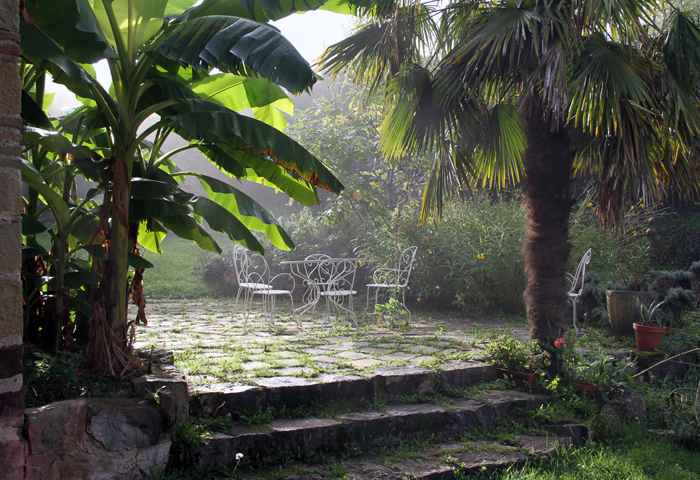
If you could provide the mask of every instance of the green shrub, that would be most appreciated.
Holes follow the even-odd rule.
[[[415,300],[441,307],[452,307],[464,311],[499,311],[511,313],[523,313],[522,295],[526,280],[521,250],[525,220],[521,209],[519,196],[490,196],[482,192],[475,191],[470,201],[454,203],[448,207],[442,219],[422,227],[417,226],[419,208],[417,204],[405,208],[396,214],[391,224],[386,225],[384,230],[364,239],[363,255],[375,267],[393,265],[395,256],[406,248],[414,245],[418,247],[411,283],[412,296]]]

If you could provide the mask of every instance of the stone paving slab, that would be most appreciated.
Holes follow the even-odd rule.
[[[137,327],[136,348],[168,348],[174,352],[176,365],[186,375],[191,386],[212,384],[212,380],[253,383],[256,377],[283,375],[314,377],[324,374],[365,375],[379,368],[428,364],[432,369],[452,360],[465,360],[483,356],[482,339],[475,336],[476,319],[434,318],[415,313],[409,328],[399,331],[380,326],[373,318],[363,319],[358,310],[360,326],[356,328],[342,319],[321,325],[320,313],[302,316],[300,330],[290,317],[278,317],[271,331],[261,313],[261,304],[254,302],[248,319],[239,311],[233,312],[234,299],[208,299],[203,301],[181,300],[150,301],[147,308],[148,325]],[[489,329],[513,329],[505,323],[479,319],[480,325],[488,325]],[[286,313],[285,303],[281,302],[276,312]],[[521,329],[526,335],[526,324]]]

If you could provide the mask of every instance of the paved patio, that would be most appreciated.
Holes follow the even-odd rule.
[[[301,329],[289,316],[289,305],[279,301],[277,311],[280,315],[271,331],[262,315],[262,304],[254,303],[246,326],[244,314],[240,309],[233,314],[234,299],[203,299],[199,300],[171,300],[149,301],[147,309],[149,325],[137,328],[135,348],[165,348],[174,352],[176,364],[187,376],[189,384],[203,386],[228,382],[250,383],[257,378],[283,376],[312,378],[322,373],[358,374],[370,373],[378,367],[417,365],[436,367],[449,360],[466,360],[483,357],[485,341],[503,331],[511,331],[518,337],[527,338],[526,323],[516,326],[486,318],[466,318],[443,315],[431,317],[428,312],[414,312],[409,326],[396,327],[374,316],[361,317],[362,309],[357,307],[359,327],[350,326],[344,318],[322,324],[322,313],[303,316]]]

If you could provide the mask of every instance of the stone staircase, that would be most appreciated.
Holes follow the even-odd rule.
[[[451,479],[461,474],[484,473],[513,465],[520,466],[538,457],[554,455],[558,447],[583,444],[588,434],[587,427],[578,425],[541,426],[531,435],[509,436],[507,441],[480,440],[464,441],[473,431],[485,432],[497,425],[519,421],[528,426],[528,419],[522,419],[522,412],[539,408],[550,400],[547,396],[519,391],[490,389],[465,396],[467,388],[480,382],[496,380],[496,371],[491,365],[475,362],[451,362],[438,372],[418,367],[384,368],[367,377],[327,375],[312,380],[290,377],[260,378],[255,385],[223,384],[198,389],[191,398],[206,416],[230,415],[235,425],[226,431],[212,434],[192,452],[203,466],[225,465],[231,467],[237,465],[237,453],[244,454],[239,473],[254,472],[257,478],[279,478],[303,480],[319,480],[344,477],[357,480],[388,479]],[[248,418],[253,412],[282,411],[281,416],[264,424],[248,426],[238,420]],[[329,458],[344,465],[341,476],[328,467]],[[437,403],[423,403],[434,392],[441,392]],[[395,453],[402,450],[402,445],[415,445],[409,455]],[[301,412],[319,412],[319,415],[301,416]],[[262,473],[268,467],[275,467],[269,475]]]

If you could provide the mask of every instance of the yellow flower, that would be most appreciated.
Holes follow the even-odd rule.
[[[589,207],[593,207],[594,206],[592,202],[591,204],[589,201],[588,205]]]
[[[420,296],[418,299],[417,297],[417,301],[420,302],[421,300]]]
[[[479,253],[481,254],[478,254],[476,258],[481,260],[485,258],[485,254],[483,253]]]
[[[429,250],[429,254],[432,254],[432,250]]]
[[[426,242],[429,241],[429,237],[426,237]]]
[[[633,211],[635,207],[634,206],[633,204],[631,207],[631,211]]]

